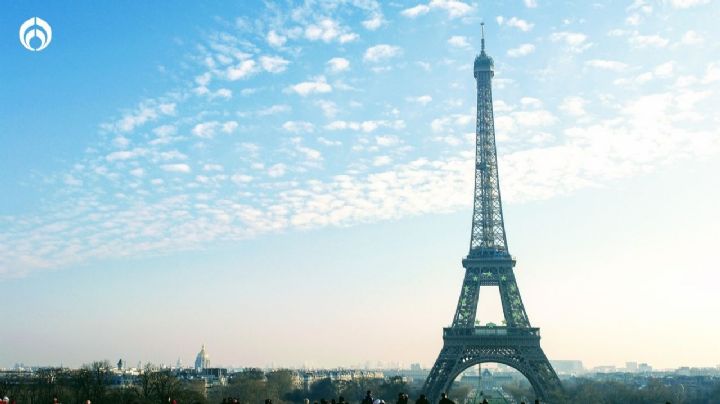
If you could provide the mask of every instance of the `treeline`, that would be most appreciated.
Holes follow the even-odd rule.
[[[413,393],[412,389],[400,378],[336,381],[326,378],[314,381],[307,389],[299,388],[294,382],[294,372],[289,370],[279,370],[267,372],[257,369],[247,369],[229,376],[227,385],[213,387],[206,392],[204,380],[182,380],[169,370],[155,369],[149,364],[131,386],[113,385],[113,376],[109,362],[95,362],[76,370],[60,369],[42,369],[32,374],[0,379],[0,398],[7,396],[19,404],[51,404],[55,398],[61,404],[84,404],[88,399],[93,404],[165,404],[175,402],[179,404],[196,404],[221,403],[229,398],[237,399],[240,403],[249,404],[263,403],[268,398],[275,404],[304,403],[307,398],[311,402],[330,401],[343,396],[348,403],[360,403],[367,390],[372,390],[375,397],[383,398],[390,404],[401,393]],[[468,391],[462,388],[453,392],[462,397]]]
[[[631,385],[616,381],[596,381],[584,378],[564,381],[565,396],[558,399],[557,403],[590,403],[601,404],[624,403],[651,404],[663,403],[682,404],[697,404],[720,403],[720,378],[709,378],[701,382],[690,379],[685,382],[675,382],[667,385],[662,379],[650,378],[641,385]]]
[[[178,403],[199,404],[209,403],[204,396],[204,384],[179,380],[170,370],[158,370],[148,365],[132,386],[115,386],[111,383],[113,378],[109,361],[91,363],[75,370],[61,369],[42,369],[29,376],[25,375],[0,379],[0,399],[5,395],[19,404],[50,404],[56,401],[63,404],[84,404],[88,399],[93,404],[165,404],[175,399]]]
[[[326,378],[314,381],[308,386],[297,386],[292,370],[278,370],[267,372],[257,369],[247,369],[229,376],[227,385],[213,387],[206,392],[204,380],[183,380],[170,371],[147,366],[131,386],[114,385],[109,362],[95,362],[76,370],[58,369],[45,369],[28,376],[0,379],[0,398],[6,395],[19,404],[51,404],[55,398],[62,404],[84,404],[88,399],[94,404],[166,404],[174,401],[178,404],[219,404],[237,399],[241,404],[259,404],[270,398],[274,404],[302,404],[307,399],[311,403],[343,399],[346,403],[359,404],[369,389],[375,398],[381,398],[388,404],[394,404],[400,392],[408,394],[412,404],[419,397],[422,380],[409,386],[400,376],[385,379],[333,380]],[[625,403],[666,403],[681,404],[720,403],[720,379],[706,378],[701,381],[690,379],[684,382],[648,379],[641,384],[626,384],[614,381],[599,381],[583,378],[564,380],[564,392],[554,392],[549,401],[553,403],[592,403],[596,404]],[[503,389],[517,401],[534,402],[534,395],[527,382],[514,382]],[[465,404],[472,389],[468,385],[456,383],[450,392],[449,397],[458,404]]]
[[[229,397],[238,399],[240,403],[263,403],[265,399],[271,399],[274,404],[303,403],[306,398],[312,403],[324,400],[329,402],[333,399],[339,400],[341,396],[348,402],[354,404],[359,403],[364,397],[367,390],[371,390],[375,398],[383,398],[388,404],[394,403],[399,393],[413,394],[415,390],[399,377],[393,377],[386,379],[366,379],[347,381],[325,378],[315,381],[306,388],[298,388],[293,382],[293,371],[287,370],[278,370],[265,373],[258,369],[248,369],[232,375],[227,386],[213,389],[208,394],[209,403],[221,403],[223,399]]]

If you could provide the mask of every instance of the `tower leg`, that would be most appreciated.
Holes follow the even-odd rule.
[[[431,404],[437,404],[440,398],[441,393],[446,392],[453,381],[448,379],[457,365],[458,359],[460,355],[460,349],[457,347],[443,347],[438,357],[425,382],[422,390],[426,395]]]

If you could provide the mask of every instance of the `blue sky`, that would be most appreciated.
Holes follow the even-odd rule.
[[[0,308],[3,326],[0,367],[18,362],[78,364],[102,357],[172,363],[180,356],[188,362],[203,341],[223,365],[348,365],[379,361],[432,363],[441,342],[440,328],[451,320],[462,275],[460,260],[469,243],[475,96],[472,61],[479,47],[479,22],[485,21],[488,53],[495,58],[494,97],[502,190],[506,209],[509,249],[518,259],[518,279],[532,323],[541,327],[550,358],[582,359],[591,365],[645,360],[663,366],[720,364],[701,348],[720,337],[720,328],[701,314],[720,309],[712,286],[718,279],[711,253],[718,236],[718,93],[720,70],[716,3],[694,0],[576,3],[536,1],[498,2],[445,1],[384,3],[359,1],[140,4],[40,2],[4,4],[0,22],[0,283],[6,302]],[[19,24],[36,14],[53,25],[53,43],[41,52],[29,52],[16,40]]]

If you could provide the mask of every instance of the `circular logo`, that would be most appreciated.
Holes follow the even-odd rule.
[[[31,51],[40,51],[46,48],[50,43],[52,39],[52,30],[49,24],[44,20],[38,17],[32,17],[26,21],[20,26],[19,35],[20,43],[27,49]]]

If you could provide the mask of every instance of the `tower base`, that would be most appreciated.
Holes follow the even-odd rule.
[[[444,345],[422,389],[432,403],[437,403],[442,392],[448,392],[455,378],[462,372],[470,367],[481,363],[494,362],[507,365],[515,369],[525,376],[533,387],[537,400],[546,401],[551,393],[563,390],[560,381],[540,346],[539,328],[480,327],[466,328],[449,327],[444,329],[443,339]]]

